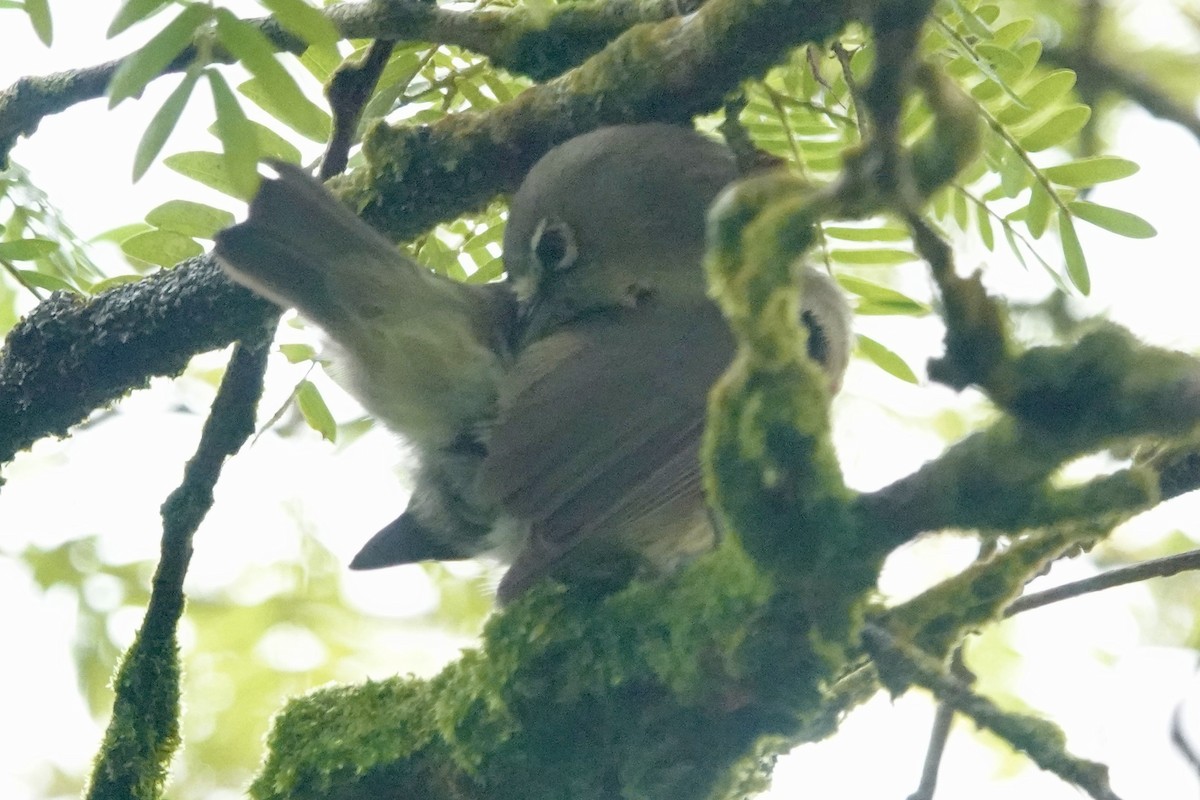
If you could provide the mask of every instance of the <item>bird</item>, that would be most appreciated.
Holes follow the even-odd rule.
[[[725,145],[683,125],[644,123],[601,127],[553,147],[532,167],[511,200],[503,241],[504,281],[482,286],[453,282],[406,258],[298,168],[277,164],[278,180],[264,182],[244,222],[218,235],[216,257],[233,279],[281,305],[294,307],[325,330],[348,369],[348,386],[370,412],[414,445],[420,463],[410,507],[371,539],[351,564],[355,569],[492,554],[508,566],[497,590],[500,603],[508,603],[548,576],[572,586],[606,586],[635,574],[664,574],[713,547],[719,536],[705,503],[699,452],[709,389],[734,358],[734,337],[709,293],[703,266],[706,216],[716,197],[740,176],[732,152]],[[801,318],[808,330],[808,354],[822,367],[832,393],[840,387],[850,353],[850,311],[844,296],[830,276],[807,265],[801,271]]]

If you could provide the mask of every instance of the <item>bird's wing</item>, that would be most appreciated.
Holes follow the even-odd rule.
[[[567,552],[590,537],[635,523],[668,507],[690,508],[702,501],[698,454],[709,387],[732,359],[733,341],[717,309],[709,304],[675,309],[654,304],[634,311],[583,320],[527,347],[519,357],[490,438],[480,486],[509,514],[530,524],[532,538],[505,580],[510,595],[545,572]]]

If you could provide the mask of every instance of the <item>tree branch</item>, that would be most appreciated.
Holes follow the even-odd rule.
[[[1175,100],[1152,83],[1148,78],[1109,62],[1101,56],[1091,51],[1081,52],[1071,47],[1047,47],[1042,55],[1042,62],[1071,69],[1097,87],[1118,93],[1144,108],[1151,115],[1179,125],[1200,142],[1200,117],[1188,106]]]
[[[751,7],[738,0],[712,0],[691,18],[646,27],[619,39],[611,50],[568,77],[530,88],[514,101],[484,114],[451,116],[432,125],[409,128],[378,128],[367,144],[371,166],[335,181],[345,198],[366,208],[363,216],[395,240],[410,239],[438,222],[478,209],[501,192],[513,189],[529,167],[555,143],[603,123],[674,119],[720,107],[723,93],[745,77],[760,75],[798,43],[823,38],[850,20],[849,4],[810,0],[774,0]],[[227,280],[210,258],[193,259],[169,271],[85,301],[60,295],[43,304],[11,332],[0,356],[0,465],[45,435],[63,435],[95,408],[108,404],[155,375],[177,375],[192,355],[228,345],[268,319],[273,307]]]
[[[634,24],[663,20],[698,6],[704,0],[660,0],[605,2],[583,2],[559,6],[547,19],[523,7],[465,12],[449,10],[421,0],[387,0],[383,2],[346,3],[333,6],[325,12],[344,39],[374,38],[456,45],[490,58],[493,65],[540,80],[558,75],[584,61]],[[63,111],[80,102],[101,97],[123,58],[103,64],[48,75],[22,78],[0,94],[0,168],[4,167],[19,135],[31,136],[43,118]],[[305,42],[281,27],[272,17],[249,19],[281,51],[300,54],[308,47]],[[197,49],[189,46],[162,73],[168,74],[185,70],[197,56]],[[230,55],[218,51],[213,56],[217,61],[232,62]]]
[[[1027,755],[1042,768],[1077,786],[1096,800],[1119,800],[1108,784],[1108,769],[1101,764],[1072,756],[1065,748],[1062,734],[1050,723],[1034,717],[1004,711],[988,700],[972,692],[968,686],[945,674],[940,663],[911,646],[895,639],[883,628],[868,626],[863,633],[863,639],[885,683],[896,693],[912,683],[927,688],[940,700],[966,716],[981,727],[993,732]]]
[[[1116,587],[1159,577],[1168,577],[1182,572],[1200,570],[1200,549],[1151,560],[1116,569],[1085,579],[1020,597],[1013,601],[1004,612],[1006,617],[1065,600]]]
[[[205,425],[196,452],[186,466],[183,480],[162,505],[163,530],[160,559],[143,623],[121,664],[114,682],[114,709],[88,786],[88,800],[159,796],[171,759],[179,743],[180,671],[178,657],[177,626],[184,609],[183,583],[193,550],[192,538],[213,502],[213,490],[225,459],[236,452],[254,431],[254,420],[274,327],[259,329],[249,342],[237,344]]]
[[[270,304],[229,281],[210,257],[191,259],[173,270],[159,272],[135,284],[120,286],[87,301],[59,292],[40,305],[10,332],[0,353],[0,465],[45,435],[66,436],[69,427],[83,420],[91,411],[115,401],[131,389],[143,387],[151,376],[173,376],[183,371],[192,356],[253,335],[278,311]]]

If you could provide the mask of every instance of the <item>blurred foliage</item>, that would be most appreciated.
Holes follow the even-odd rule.
[[[395,620],[377,619],[347,605],[340,588],[345,566],[311,536],[304,534],[302,560],[246,567],[229,585],[214,593],[190,593],[181,637],[184,669],[184,744],[172,795],[179,798],[203,798],[220,788],[246,785],[258,764],[263,739],[273,716],[287,698],[333,681],[357,680],[370,665],[384,670],[409,661],[386,642],[398,638]],[[103,562],[101,544],[92,535],[48,549],[28,548],[20,555],[40,591],[54,590],[74,597],[77,621],[72,646],[80,690],[96,718],[106,718],[113,700],[109,681],[132,632],[122,625],[142,616],[154,564],[147,562],[116,564]],[[441,599],[427,616],[410,619],[401,626],[411,638],[423,630],[449,630],[457,636],[476,636],[491,605],[487,577],[459,578],[443,566],[431,565],[427,572]],[[78,792],[83,775],[57,777],[62,791]],[[364,661],[362,654],[372,647],[391,656]],[[456,640],[447,637],[448,649]]]

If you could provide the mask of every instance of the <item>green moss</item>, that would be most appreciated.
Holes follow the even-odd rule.
[[[140,631],[119,667],[114,682],[115,701],[112,716],[96,761],[86,794],[88,800],[107,800],[111,798],[134,800],[156,800],[161,797],[171,760],[180,743],[179,726],[179,689],[180,669],[174,636],[147,636]]]
[[[1092,527],[1063,526],[1050,530],[1036,531],[985,561],[978,562],[913,599],[884,612],[879,619],[894,636],[939,659],[945,658],[964,636],[1001,617],[1005,609],[1023,590],[1030,580],[1042,572],[1049,563],[1062,553],[1076,546],[1094,541],[1102,531]]]

